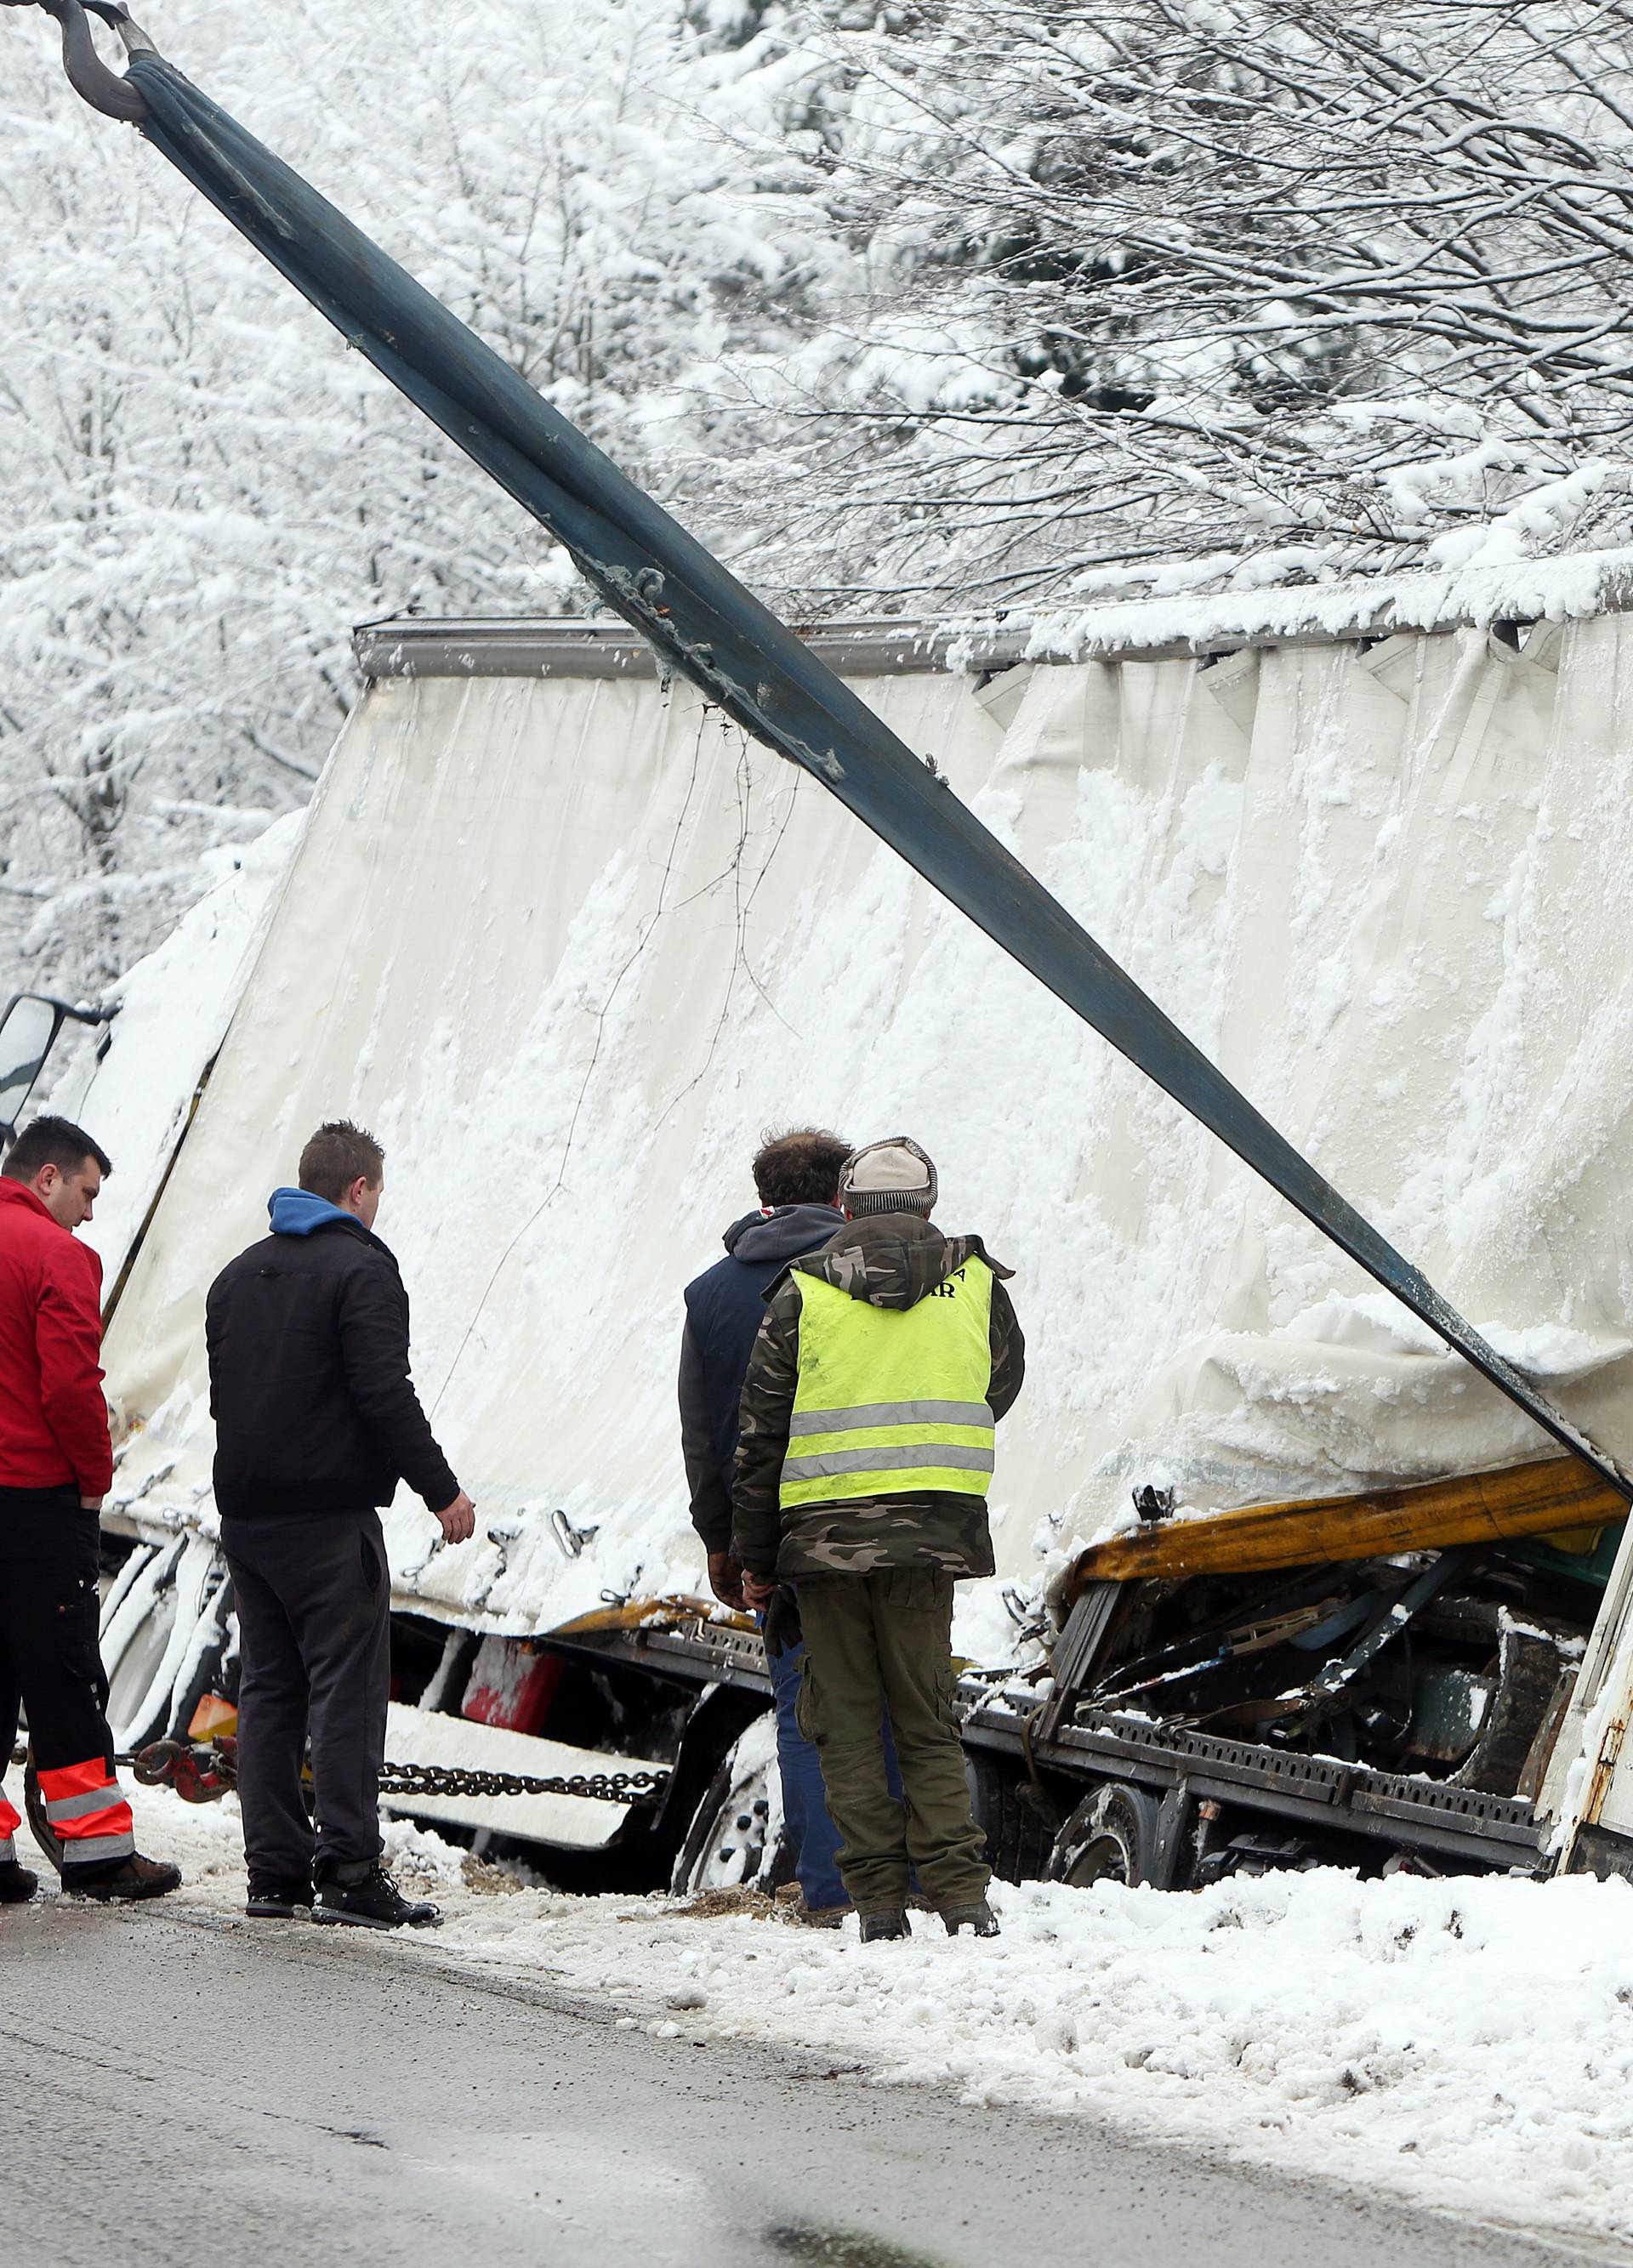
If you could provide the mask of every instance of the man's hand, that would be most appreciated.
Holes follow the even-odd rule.
[[[762,1577],[744,1569],[742,1577],[742,1587],[747,1605],[753,1609],[762,1609],[768,1604],[778,1587],[776,1576]]]
[[[92,1497],[82,1495],[80,1498],[80,1506],[83,1510],[100,1514],[104,1500],[101,1496]]]
[[[743,1573],[741,1562],[728,1550],[709,1552],[707,1556],[708,1580],[713,1594],[722,1604],[736,1611],[744,1611]]]
[[[474,1533],[476,1507],[462,1489],[449,1505],[434,1513],[440,1526],[445,1541],[453,1544],[469,1539]]]

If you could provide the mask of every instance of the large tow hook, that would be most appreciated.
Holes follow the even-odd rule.
[[[137,1783],[145,1786],[169,1786],[183,1802],[200,1804],[217,1800],[236,1785],[236,1737],[218,1735],[206,1746],[167,1738],[150,1743],[129,1758],[129,1768]]]

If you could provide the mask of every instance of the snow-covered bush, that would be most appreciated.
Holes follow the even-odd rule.
[[[148,146],[88,113],[64,85],[48,21],[8,14],[0,122],[0,961],[30,981],[93,989],[152,943],[203,885],[200,850],[250,832],[305,794],[354,692],[346,636],[352,622],[393,610],[568,612],[580,598],[565,555],[324,326]],[[744,162],[740,140],[773,133],[787,61],[760,9],[711,6],[695,23],[680,0],[495,0],[475,19],[425,0],[355,0],[340,14],[304,6],[254,18],[198,0],[156,0],[150,27],[174,61],[348,211],[610,452],[662,491],[688,451],[671,387],[687,368],[785,336],[832,258],[802,172],[792,188]]]
[[[1170,589],[1224,575],[1257,581],[1522,556],[1624,535],[1633,389],[1624,320],[1633,248],[1633,7],[1613,0],[920,0],[806,34],[828,70],[805,156],[866,258],[867,291],[796,353],[743,363],[735,377],[762,413],[763,446],[787,508],[760,571],[816,589],[848,580],[889,605],[1008,604],[1126,587],[1162,569]]]

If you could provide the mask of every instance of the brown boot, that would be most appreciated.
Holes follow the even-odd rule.
[[[19,1904],[27,1902],[33,1897],[38,1889],[38,1876],[14,1859],[0,1861],[0,1904]]]
[[[177,1867],[135,1854],[110,1871],[83,1881],[76,1881],[71,1874],[65,1871],[63,1884],[64,1894],[108,1903],[126,1903],[157,1897],[175,1890],[182,1881]]]

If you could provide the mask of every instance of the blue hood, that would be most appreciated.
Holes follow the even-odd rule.
[[[358,1225],[355,1216],[316,1195],[296,1188],[279,1188],[269,1198],[268,1209],[272,1232],[282,1234],[307,1235],[333,1220]]]

